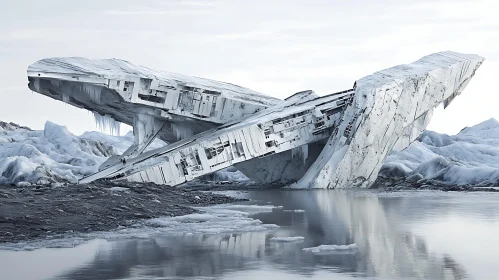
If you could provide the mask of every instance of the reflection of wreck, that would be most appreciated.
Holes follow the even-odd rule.
[[[117,129],[120,121],[133,126],[135,142],[123,155],[109,159],[99,168],[99,172],[82,179],[80,184],[102,178],[116,179],[125,177],[130,180],[155,182],[159,184],[176,185],[233,165],[256,182],[293,184],[299,187],[322,187],[326,188],[357,186],[367,187],[374,181],[384,160],[391,150],[405,148],[424,130],[431,117],[432,110],[442,102],[446,107],[465,87],[483,61],[480,56],[443,52],[427,56],[409,65],[401,65],[372,74],[355,82],[354,88],[320,97],[310,91],[299,92],[282,101],[232,84],[150,70],[119,60],[90,60],[82,58],[54,58],[41,60],[28,68],[29,86],[32,90],[81,108],[93,111],[99,123]],[[144,152],[147,146],[157,137],[171,144],[158,149]]]
[[[153,238],[133,239],[112,242],[95,253],[91,251],[85,253],[94,255],[94,259],[83,264],[78,268],[64,271],[57,279],[156,279],[180,279],[184,277],[223,279],[255,279],[254,275],[264,267],[278,270],[277,279],[286,279],[285,275],[291,274],[310,279],[343,279],[342,275],[354,275],[359,278],[380,279],[467,279],[469,275],[464,266],[455,260],[453,256],[430,250],[426,240],[401,227],[396,221],[402,220],[406,223],[416,222],[409,214],[419,209],[418,197],[405,198],[416,203],[399,205],[400,200],[388,199],[362,193],[357,194],[338,190],[313,192],[287,192],[285,196],[280,192],[251,192],[249,198],[255,201],[270,201],[275,205],[283,205],[285,209],[305,209],[304,213],[285,212],[281,210],[260,213],[252,216],[266,223],[278,223],[280,236],[304,236],[304,243],[285,243],[273,242],[269,239],[275,236],[275,231],[265,231],[217,234],[167,236],[161,235]],[[354,254],[332,254],[316,255],[302,252],[302,248],[326,244],[345,244],[356,243],[359,250]],[[424,210],[431,212],[439,205],[430,204]],[[238,271],[246,277],[233,276],[234,271]],[[462,215],[461,210],[450,211]],[[327,274],[315,277],[326,270]]]

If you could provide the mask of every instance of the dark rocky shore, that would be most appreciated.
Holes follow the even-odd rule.
[[[115,229],[121,226],[132,226],[141,220],[165,216],[178,216],[199,212],[192,206],[202,206],[234,202],[241,200],[209,192],[213,191],[273,189],[281,189],[283,185],[263,185],[243,183],[195,181],[185,184],[181,187],[174,187],[162,186],[151,183],[107,182],[98,182],[82,185],[51,185],[22,187],[10,185],[0,185],[0,243],[17,242],[40,239],[61,237],[67,234],[73,234],[97,231],[106,231]],[[378,178],[372,189],[384,192],[415,190],[462,191],[482,191],[499,192],[498,186],[489,186],[485,187],[448,185],[437,182],[412,182],[401,179]]]
[[[176,216],[189,214],[197,212],[192,206],[202,206],[233,202],[238,200],[226,196],[203,192],[189,188],[181,188],[162,186],[150,183],[108,182],[96,182],[91,184],[81,185],[66,185],[60,186],[52,185],[40,186],[18,187],[10,185],[0,185],[0,243],[15,242],[46,238],[55,238],[65,234],[112,230],[122,226],[130,226],[139,220],[165,216]]]

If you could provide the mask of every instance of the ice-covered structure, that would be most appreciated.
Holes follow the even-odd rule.
[[[297,187],[333,188],[358,186],[367,187],[374,182],[384,160],[393,149],[403,149],[418,137],[430,120],[433,109],[443,102],[446,107],[464,89],[483,61],[482,57],[451,52],[442,52],[427,56],[411,64],[396,66],[373,74],[356,81],[351,89],[320,97],[311,91],[299,92],[282,101],[248,89],[225,83],[152,70],[119,60],[91,60],[83,58],[53,58],[40,60],[28,68],[29,86],[32,90],[81,108],[86,108],[101,116],[100,123],[115,124],[110,119],[132,125],[134,129],[134,144],[120,156],[112,157],[102,164],[98,172],[79,181],[84,183],[103,178],[113,179],[122,178],[137,181],[148,181],[168,185],[177,185],[230,166],[234,167],[256,182],[269,183],[279,182]],[[171,144],[149,151],[144,151],[156,137]]]

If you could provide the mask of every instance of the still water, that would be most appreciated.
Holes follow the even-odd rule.
[[[174,218],[155,219],[140,227],[47,243],[25,244],[0,251],[0,280],[56,279],[180,279],[349,279],[353,278],[370,279],[499,279],[499,193],[408,192],[382,193],[366,191],[292,191],[266,190],[243,193],[251,202],[203,208],[206,213]],[[350,245],[350,247],[325,246],[326,250],[308,249],[320,245]],[[12,250],[22,248],[37,248],[33,250]],[[38,248],[47,246],[65,248]]]

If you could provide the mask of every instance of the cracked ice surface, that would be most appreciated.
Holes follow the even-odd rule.
[[[405,148],[423,131],[431,117],[431,111],[443,101],[447,106],[456,96],[460,94],[483,61],[482,57],[475,55],[468,55],[449,52],[443,52],[427,56],[411,64],[396,66],[373,74],[357,81],[355,94],[351,103],[345,110],[338,128],[338,133],[332,135],[318,158],[300,181],[294,187],[334,188],[357,187],[368,187],[374,182],[385,159],[394,147],[401,149]]]

